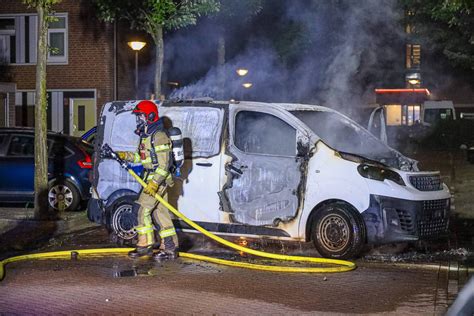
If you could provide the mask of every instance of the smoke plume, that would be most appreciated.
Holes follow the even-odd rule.
[[[403,25],[399,22],[403,11],[396,7],[395,0],[369,0],[357,2],[348,1],[304,1],[266,2],[264,9],[244,31],[235,26],[232,32],[227,32],[226,40],[230,51],[226,64],[219,67],[212,62],[207,62],[207,66],[211,66],[209,71],[191,83],[173,92],[169,97],[186,99],[204,97],[231,99],[231,98],[271,102],[291,102],[316,103],[341,110],[373,102],[373,88],[382,86],[388,82],[403,84],[403,74],[393,70],[400,65],[394,64],[395,60],[403,62]],[[206,23],[186,35],[192,35],[192,39],[183,42],[181,35],[169,40],[170,49],[185,51],[192,58],[185,59],[176,54],[170,57],[174,59],[170,72],[182,73],[187,69],[196,69],[196,61],[203,62],[202,56],[212,59],[212,47],[216,48],[216,37],[212,23]],[[235,71],[239,67],[247,68],[249,72],[245,77],[239,77]],[[241,85],[246,82],[252,83],[252,88],[246,89]],[[224,90],[220,89],[220,78],[224,78]],[[245,48],[235,48],[239,44]],[[246,39],[238,41],[237,37]]]

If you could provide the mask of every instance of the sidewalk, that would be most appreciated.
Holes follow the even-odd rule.
[[[0,207],[0,259],[8,256],[9,252],[33,250],[40,247],[44,244],[49,242],[51,238],[62,235],[71,233],[91,227],[98,226],[90,222],[87,218],[86,211],[74,212],[69,212],[62,215],[60,219],[56,220],[39,221],[34,219],[34,208],[10,207]]]

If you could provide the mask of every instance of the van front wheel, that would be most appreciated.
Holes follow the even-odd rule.
[[[343,259],[355,257],[360,253],[365,241],[365,229],[362,220],[351,206],[341,202],[336,202],[324,206],[317,210],[312,224],[312,239],[316,248],[321,255],[328,258]]]

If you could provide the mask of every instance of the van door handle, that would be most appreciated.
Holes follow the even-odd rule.
[[[197,166],[207,167],[211,167],[212,165],[212,163],[196,163]]]
[[[239,168],[236,167],[230,163],[225,165],[225,170],[238,177],[239,176],[243,174],[243,171]]]

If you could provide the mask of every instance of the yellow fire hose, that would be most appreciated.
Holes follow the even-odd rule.
[[[233,249],[260,257],[285,261],[302,262],[306,262],[318,264],[326,264],[337,265],[332,267],[303,267],[281,266],[254,264],[250,263],[233,261],[189,253],[183,252],[179,252],[179,257],[204,261],[228,266],[259,270],[278,272],[309,273],[327,273],[344,272],[354,270],[356,267],[355,263],[343,260],[322,258],[298,256],[284,255],[269,253],[244,247],[226,240],[206,230],[188,218],[162,198],[158,193],[153,196],[171,212],[192,227],[208,237],[216,241]],[[4,278],[5,270],[5,265],[9,263],[27,260],[38,259],[68,259],[78,255],[89,256],[98,256],[124,254],[134,248],[105,248],[103,249],[94,249],[72,250],[51,252],[25,255],[8,258],[0,262],[0,281]],[[125,168],[144,188],[146,184],[133,170]]]

